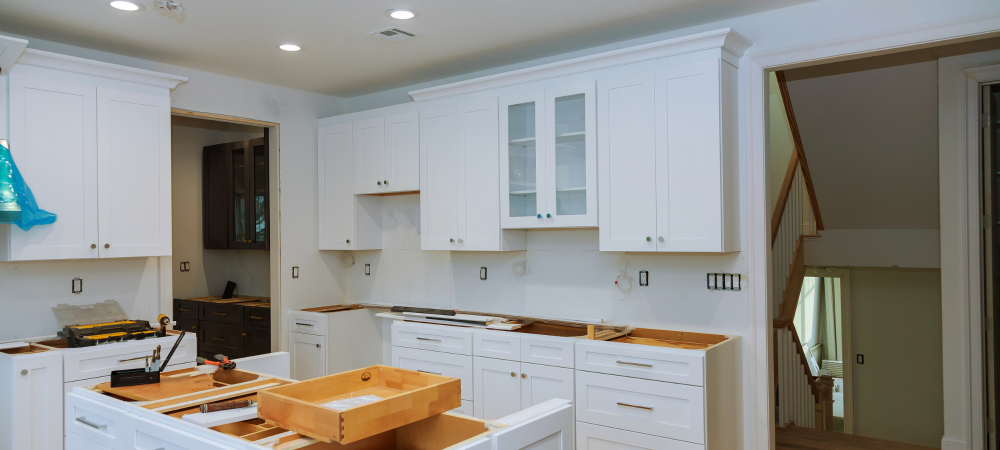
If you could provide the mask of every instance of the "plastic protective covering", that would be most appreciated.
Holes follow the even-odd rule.
[[[7,140],[0,140],[0,224],[14,224],[26,231],[37,225],[50,224],[56,221],[57,215],[40,209],[37,204],[29,187],[20,174],[10,152]]]

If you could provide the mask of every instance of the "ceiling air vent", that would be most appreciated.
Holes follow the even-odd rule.
[[[421,36],[420,34],[397,27],[391,27],[385,29],[374,31],[367,35],[377,37],[390,42],[396,42],[413,39]]]

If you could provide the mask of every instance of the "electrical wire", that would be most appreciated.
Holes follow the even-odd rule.
[[[519,277],[531,272],[530,271],[527,266],[526,255],[526,250],[523,255],[521,260],[515,261],[511,269],[513,274]]]
[[[629,262],[626,254],[621,255],[624,262],[624,269],[620,269],[620,274],[616,277],[615,284],[618,289],[626,296],[620,299],[620,301],[627,299],[631,295],[633,288],[633,277],[627,273]]]
[[[352,268],[355,264],[355,260],[351,252],[345,252],[342,256],[341,261],[342,265],[346,268]]]

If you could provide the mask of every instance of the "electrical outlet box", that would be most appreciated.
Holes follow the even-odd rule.
[[[292,278],[295,279],[299,278],[299,267],[297,266],[293,266],[292,269]]]
[[[863,365],[864,363],[864,355],[862,354],[857,354],[856,356],[857,364]]]
[[[82,286],[83,282],[82,278],[75,278],[73,279],[72,280],[72,292],[73,294],[77,294],[82,293]]]
[[[643,270],[639,272],[639,285],[642,286],[648,286],[649,279],[648,276],[648,272],[647,270]]]
[[[365,276],[370,276],[371,274],[371,270],[370,263],[366,263],[365,266]]]
[[[180,272],[189,272],[190,270],[190,262],[181,262],[180,265],[180,269],[179,267]]]
[[[480,279],[483,280],[487,280],[487,268],[484,266],[483,265],[480,269]]]

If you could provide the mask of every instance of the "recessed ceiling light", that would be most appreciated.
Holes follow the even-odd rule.
[[[393,9],[386,12],[386,15],[391,18],[402,20],[406,20],[414,18],[417,16],[417,12],[413,10],[405,9]]]
[[[295,52],[301,50],[301,47],[297,45],[293,44],[281,44],[280,46],[279,44],[279,49],[286,51],[293,52]]]
[[[112,0],[108,2],[108,5],[116,9],[126,11],[140,11],[144,9],[143,5],[137,2],[125,0]]]

